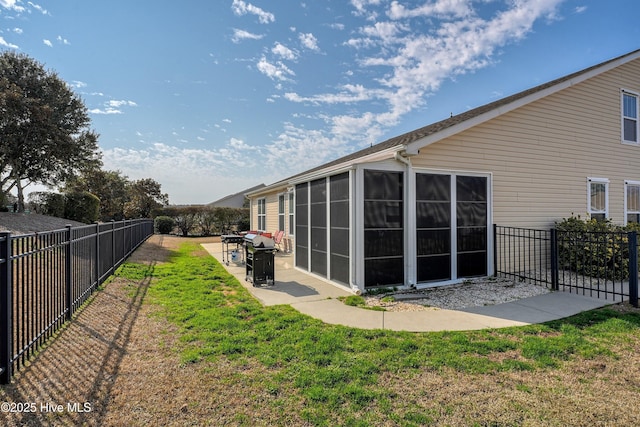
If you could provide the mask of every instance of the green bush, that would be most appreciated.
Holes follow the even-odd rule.
[[[175,225],[174,219],[168,216],[157,216],[154,221],[154,225],[155,231],[161,234],[169,234],[173,229]]]
[[[100,210],[100,201],[98,197],[86,191],[80,191],[76,192],[69,192],[64,194],[64,218],[88,224],[98,221]]]
[[[585,276],[610,280],[623,280],[628,278],[629,258],[629,253],[627,232],[637,230],[638,225],[631,225],[624,227],[613,224],[610,220],[601,220],[589,219],[583,220],[579,217],[572,217],[555,224],[558,235],[558,258],[559,268],[574,271]]]

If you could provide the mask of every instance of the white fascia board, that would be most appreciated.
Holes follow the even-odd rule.
[[[598,75],[616,68],[640,57],[640,50],[634,54],[603,65],[602,66],[581,74],[571,79],[563,81],[553,86],[543,89],[487,112],[433,134],[407,144],[406,152],[410,155],[414,155],[418,154],[420,149],[436,142],[452,136],[497,117],[533,102],[592,78]]]
[[[404,145],[399,145],[373,153],[372,154],[345,161],[345,162],[329,167],[318,170],[312,173],[300,175],[286,182],[290,185],[295,185],[331,175],[334,175],[354,169],[356,165],[366,163],[393,158],[395,153],[400,150],[404,150]]]

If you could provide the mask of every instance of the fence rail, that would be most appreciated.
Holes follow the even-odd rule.
[[[153,220],[127,220],[123,221],[75,227],[68,226],[64,229],[16,236],[6,232],[0,233],[0,384],[9,383],[14,372],[20,369],[65,322],[71,319],[73,315],[91,295],[140,244],[153,234]]]
[[[570,231],[529,229],[494,225],[494,255],[496,275],[547,287],[553,290],[563,291],[616,301],[622,301],[628,298],[632,305],[638,307],[638,241],[636,232],[578,232]]]

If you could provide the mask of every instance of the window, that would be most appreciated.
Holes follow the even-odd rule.
[[[296,266],[304,269],[308,269],[309,243],[309,196],[308,183],[305,183],[296,185],[295,192],[295,208],[296,226],[295,233],[296,237],[295,242],[295,258]]]
[[[259,231],[265,231],[266,229],[266,201],[263,197],[262,199],[258,199],[257,204],[258,202],[258,227],[257,227]]]
[[[327,184],[326,177],[310,182],[310,202],[309,206],[310,212],[310,234],[311,238],[310,245],[310,258],[311,262],[310,271],[326,277],[327,275]]]
[[[624,91],[622,93],[622,130],[623,142],[632,143],[636,144],[639,142],[638,137],[638,95]]]
[[[626,223],[640,223],[640,182],[634,181],[625,181],[625,217]]]
[[[588,212],[593,219],[604,220],[608,217],[608,188],[609,180],[601,178],[588,178]]]
[[[403,189],[404,176],[402,172],[364,170],[364,246],[365,288],[369,287],[392,286],[404,284],[404,210]]]
[[[294,200],[294,192],[290,192],[288,196],[289,202],[289,228],[288,230],[290,235],[294,235],[294,225],[295,227],[294,218],[294,209],[295,205]]]
[[[330,218],[329,222],[330,232],[330,264],[329,279],[345,284],[349,284],[350,264],[350,231],[349,214],[350,210],[349,193],[349,172],[330,177]]]
[[[278,197],[278,231],[284,231],[285,227],[285,195],[281,193]]]

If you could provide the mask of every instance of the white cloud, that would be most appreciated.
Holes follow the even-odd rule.
[[[121,107],[136,107],[137,105],[135,102],[126,100],[110,100],[104,103],[104,108],[98,108],[90,109],[89,112],[93,114],[104,115],[109,115],[124,114],[124,113]]]
[[[236,15],[241,16],[248,14],[252,14],[258,17],[260,23],[266,24],[275,21],[275,17],[272,13],[264,11],[264,10],[252,4],[245,2],[241,0],[233,0],[231,8]]]
[[[367,14],[367,7],[371,5],[372,6],[376,6],[380,4],[382,0],[351,0],[351,4],[355,9],[354,15],[358,16]],[[369,12],[369,18],[372,19],[378,15],[374,12]]]
[[[110,107],[117,108],[124,106],[129,106],[134,107],[138,105],[135,102],[131,101],[123,100],[109,100],[106,105]]]
[[[372,68],[381,77],[364,84],[339,86],[332,92],[306,95],[294,92],[286,92],[283,97],[291,102],[322,106],[341,104],[373,103],[371,108],[357,108],[358,113],[324,114],[314,116],[326,122],[326,130],[318,131],[287,124],[284,131],[267,148],[274,161],[278,158],[294,171],[307,168],[337,157],[355,143],[361,147],[378,142],[388,128],[397,124],[404,115],[424,105],[429,95],[438,89],[444,81],[493,64],[495,53],[502,47],[522,39],[530,32],[537,21],[556,19],[556,7],[565,0],[512,1],[499,5],[492,15],[480,17],[473,8],[474,2],[470,0],[435,0],[413,8],[402,7],[398,1],[391,2],[384,11],[389,20],[379,19],[353,32],[360,35],[346,40],[343,44],[357,49],[368,48],[366,56],[361,52],[359,63],[365,73]],[[384,3],[376,0],[351,0],[356,15],[370,20]]]
[[[393,1],[390,6],[387,15],[392,19],[397,19],[417,17],[457,18],[472,15],[473,11],[471,4],[468,0],[437,0],[434,2],[426,3],[413,9],[409,9],[402,5],[397,1]]]
[[[284,64],[279,61],[274,64],[267,61],[266,57],[262,56],[257,65],[258,70],[273,80],[280,81],[288,81],[292,77],[296,74]]]
[[[238,43],[246,39],[254,40],[258,40],[262,39],[265,35],[262,35],[251,33],[247,31],[239,29],[233,29],[234,33],[232,37],[232,41],[235,43]]]
[[[49,15],[49,12],[41,6],[37,4],[30,2],[28,2],[29,6],[45,15]]]
[[[261,155],[249,154],[259,150],[238,139],[233,138],[221,149],[195,149],[159,143],[155,143],[141,149],[125,148],[114,148],[103,150],[103,161],[105,170],[119,170],[131,179],[152,178],[161,184],[163,192],[168,192],[171,204],[207,203],[250,187],[256,185],[262,177],[257,176],[258,172],[263,172],[263,168],[256,168],[255,159]],[[255,171],[256,175],[252,175],[251,171]],[[241,174],[237,173],[241,169]]]
[[[8,42],[1,36],[0,37],[0,46],[1,46],[12,49],[18,49],[20,48],[16,45]]]
[[[311,33],[300,33],[299,36],[300,41],[305,48],[316,51],[319,50],[317,38]]]
[[[12,30],[11,31],[17,34],[23,34],[23,30],[20,28],[17,27]]]
[[[586,12],[586,10],[589,8],[586,6],[579,6],[574,9],[574,11],[575,13],[580,14]]]
[[[290,101],[299,103],[306,102],[314,104],[337,104],[361,102],[370,100],[384,95],[387,92],[375,89],[368,89],[361,85],[355,85],[349,84],[343,86],[341,92],[330,94],[322,94],[305,97],[299,95],[295,93],[285,93],[284,98]]]
[[[282,44],[278,42],[277,41],[272,49],[271,48],[272,53],[283,58],[284,59],[291,60],[295,60],[297,57],[295,53],[290,49]]]
[[[43,39],[43,43],[47,46],[49,47],[53,47],[53,45],[51,41],[47,39]]]
[[[89,113],[101,115],[107,115],[122,114],[124,113],[120,110],[115,108],[110,108],[108,107],[104,109],[97,108],[89,110]]]
[[[70,45],[69,41],[61,36],[57,36],[57,41],[65,45]]]
[[[16,0],[0,0],[0,6],[4,7],[6,9],[13,10],[18,12],[22,12],[26,9],[22,6],[20,6]]]

